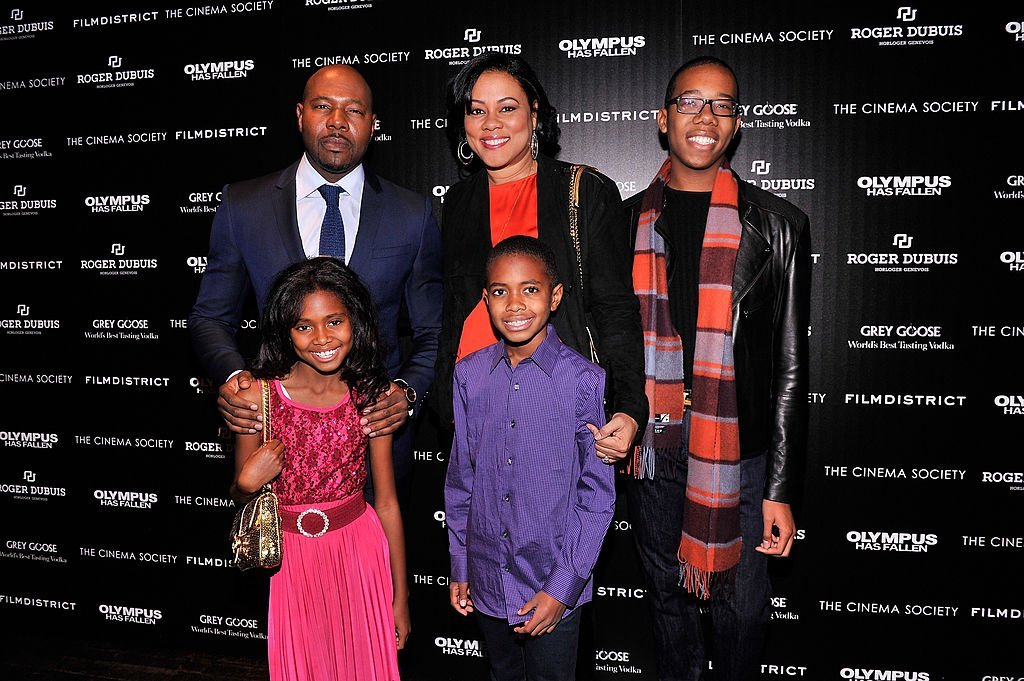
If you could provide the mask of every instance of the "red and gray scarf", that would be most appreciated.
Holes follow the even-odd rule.
[[[740,487],[740,453],[732,335],[732,282],[742,230],[738,209],[738,184],[725,161],[721,164],[713,187],[700,258],[698,304],[693,377],[683,377],[684,358],[681,338],[674,328],[669,308],[665,242],[654,228],[664,206],[664,188],[669,182],[671,162],[667,159],[647,189],[641,205],[633,265],[633,283],[640,302],[644,339],[646,391],[651,413],[642,441],[634,453],[633,470],[635,477],[654,479],[656,465],[669,465],[682,446],[687,446],[687,477],[682,536],[678,552],[684,588],[704,599],[710,596],[711,576],[730,572],[739,562],[741,546],[739,505]],[[689,443],[681,443],[685,387],[689,386],[691,395]]]

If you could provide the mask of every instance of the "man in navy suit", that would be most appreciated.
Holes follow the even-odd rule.
[[[376,124],[370,87],[356,69],[341,65],[324,67],[310,77],[295,111],[306,151],[298,161],[280,172],[226,186],[212,226],[208,262],[188,324],[193,346],[208,376],[220,382],[218,408],[232,431],[253,433],[260,428],[257,405],[238,399],[237,392],[251,381],[235,338],[247,292],[252,288],[261,313],[270,287],[278,272],[295,261],[324,254],[341,258],[365,281],[379,312],[380,332],[388,348],[387,365],[394,382],[362,418],[364,429],[371,437],[393,433],[395,474],[400,499],[408,501],[412,466],[412,428],[401,428],[418,407],[433,379],[442,302],[440,233],[428,199],[376,176],[361,164]],[[399,350],[399,313],[404,302],[412,330],[411,345],[403,362]],[[322,230],[335,236],[321,242]]]

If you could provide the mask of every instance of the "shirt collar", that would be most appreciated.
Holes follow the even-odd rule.
[[[319,187],[328,182],[313,167],[305,153],[303,153],[296,172],[296,197],[302,199],[318,193]],[[360,202],[365,178],[365,170],[361,163],[338,182],[333,183],[345,190],[348,195]]]
[[[550,376],[554,369],[560,355],[559,350],[562,343],[551,323],[546,325],[546,336],[540,345],[528,359]],[[494,353],[489,363],[491,373],[503,359],[508,361],[505,343],[503,341],[493,345]]]

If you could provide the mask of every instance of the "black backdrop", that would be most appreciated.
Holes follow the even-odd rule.
[[[624,197],[644,189],[664,157],[653,119],[669,75],[683,60],[706,52],[727,59],[740,74],[745,126],[732,164],[741,176],[791,200],[811,216],[814,258],[810,453],[794,558],[774,564],[776,606],[761,675],[766,679],[1024,679],[1022,589],[1024,470],[1021,455],[1024,240],[1013,212],[1024,198],[1024,167],[1017,128],[1024,120],[1022,14],[990,3],[939,7],[873,3],[534,2],[497,6],[427,3],[401,8],[391,0],[265,0],[204,5],[0,6],[0,223],[4,244],[0,264],[0,452],[0,622],[57,641],[100,639],[260,656],[265,650],[266,576],[239,573],[228,561],[225,536],[230,517],[231,440],[213,410],[214,386],[202,376],[190,352],[185,320],[202,275],[211,220],[223,184],[283,168],[302,151],[292,112],[307,74],[328,62],[352,63],[373,85],[379,126],[369,159],[380,174],[433,197],[436,209],[459,174],[444,137],[443,83],[466,57],[486,48],[522,54],[536,68],[561,116],[563,159],[591,163],[616,180]],[[441,489],[447,453],[428,422],[420,431],[409,546],[414,630],[406,660],[412,679],[482,679],[486,652],[474,627],[447,607],[447,558]],[[584,678],[654,678],[644,593],[622,500],[599,569],[579,668]],[[240,336],[252,348],[255,322],[250,314]]]

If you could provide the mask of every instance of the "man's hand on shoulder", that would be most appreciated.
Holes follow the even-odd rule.
[[[259,412],[260,408],[258,403],[254,403],[242,395],[248,391],[256,384],[252,376],[248,371],[241,371],[230,378],[219,388],[217,402],[218,409],[227,426],[232,432],[244,434],[253,434],[262,429],[262,417]]]
[[[364,432],[370,437],[376,437],[393,433],[401,427],[408,419],[410,406],[407,399],[405,390],[392,381],[387,390],[380,395],[375,403],[363,410],[360,422]]]

